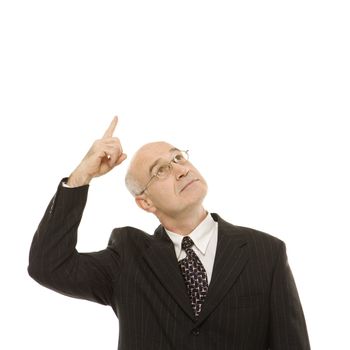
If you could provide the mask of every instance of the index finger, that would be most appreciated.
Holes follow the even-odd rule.
[[[108,128],[105,132],[103,136],[103,138],[108,138],[113,136],[113,134],[118,122],[118,118],[116,115],[112,120]]]

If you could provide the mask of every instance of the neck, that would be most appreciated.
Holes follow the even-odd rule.
[[[161,224],[168,230],[173,232],[184,236],[188,235],[204,220],[207,215],[207,212],[202,206],[196,209],[189,212],[183,213],[179,213],[175,216],[171,217],[159,217]]]

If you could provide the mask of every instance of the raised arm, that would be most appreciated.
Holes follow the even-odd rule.
[[[94,142],[91,148],[78,166],[72,173],[68,179],[64,179],[59,185],[56,193],[50,202],[34,236],[30,249],[28,271],[29,275],[42,285],[68,296],[90,300],[103,304],[109,304],[113,291],[113,285],[118,277],[122,261],[121,236],[114,234],[113,241],[105,250],[89,253],[80,253],[76,251],[77,232],[86,202],[89,184],[92,178],[106,174],[116,166],[122,163],[126,158],[118,138],[112,136],[117,123],[116,116],[101,139]],[[63,187],[62,182],[66,182],[70,188]]]

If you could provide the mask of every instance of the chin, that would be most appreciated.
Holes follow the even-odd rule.
[[[198,188],[194,189],[193,189],[190,191],[188,191],[187,195],[189,199],[189,203],[190,202],[193,204],[201,204],[206,196],[207,192],[207,187],[205,186],[198,186]]]

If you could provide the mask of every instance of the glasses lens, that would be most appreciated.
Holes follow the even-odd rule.
[[[177,163],[181,163],[179,164],[186,162],[188,159],[188,153],[187,153],[188,151],[184,152],[186,151],[181,151],[177,153],[174,156],[174,162]]]
[[[169,164],[165,164],[161,166],[160,166],[158,170],[157,171],[156,176],[161,179],[163,179],[167,177],[170,173],[171,169],[171,165]]]

